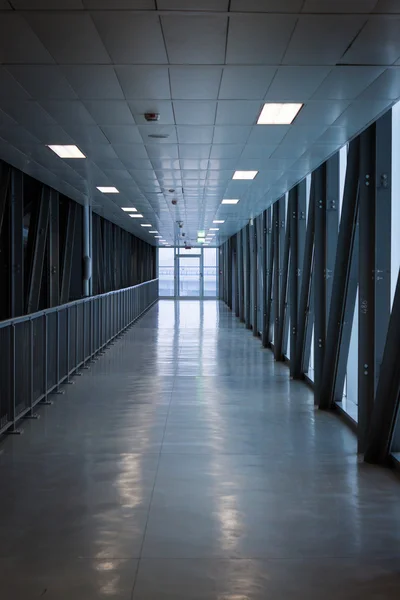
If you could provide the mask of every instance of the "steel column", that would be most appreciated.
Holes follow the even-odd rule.
[[[70,285],[72,266],[72,261],[75,233],[76,211],[76,202],[69,202],[67,219],[64,250],[62,263],[63,265],[61,287],[61,304],[67,303],[69,301]]]
[[[314,181],[315,219],[315,240],[314,263],[314,384],[316,398],[320,394],[325,348],[326,326],[326,218],[326,163],[323,163],[320,167],[313,172],[312,177]]]
[[[250,244],[250,225],[247,225],[245,229],[244,249],[245,267],[245,274],[244,272],[245,280],[245,320],[246,328],[251,329],[251,284],[250,280],[251,274],[251,267]]]
[[[37,205],[37,217],[32,224],[34,231],[29,231],[32,240],[31,249],[31,262],[27,280],[27,290],[26,313],[36,312],[39,308],[40,293],[41,289],[46,247],[49,216],[50,200],[50,189],[46,186],[42,184],[40,200]]]
[[[59,261],[59,195],[57,191],[50,189],[50,210],[48,236],[48,299],[49,297],[48,303],[50,307],[58,306],[60,302]]]
[[[23,186],[24,178],[22,172],[13,168],[11,172],[11,217],[10,222],[11,230],[11,300],[11,317],[15,317],[23,315],[24,311],[24,256],[23,225],[24,208],[23,203]]]
[[[298,196],[298,185],[289,191],[288,216],[288,224],[290,221],[290,255],[289,278],[289,300],[290,322],[290,376],[294,376],[296,359],[297,343],[298,296],[299,255],[298,240],[299,217]]]
[[[331,407],[334,401],[335,385],[341,341],[343,330],[343,324],[349,280],[356,228],[358,205],[359,169],[359,138],[355,138],[350,144],[348,156],[342,213],[338,239],[336,259],[335,263],[331,302],[327,334],[328,343],[326,349],[324,360],[322,381],[320,391],[316,399],[321,409],[327,409]]]
[[[253,308],[253,336],[258,336],[258,328],[257,324],[258,320],[258,283],[257,254],[257,221],[253,219],[253,224],[250,228],[250,232],[252,233],[253,242],[252,243],[252,286]]]

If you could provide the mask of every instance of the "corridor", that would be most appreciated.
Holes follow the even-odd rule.
[[[40,408],[40,420],[23,422],[24,435],[7,438],[0,446],[0,592],[2,600],[92,600],[103,598],[118,600],[334,600],[399,598],[400,581],[400,482],[392,472],[358,462],[355,436],[334,414],[315,410],[311,390],[301,382],[290,382],[287,366],[274,362],[272,357],[221,302],[160,301],[95,363],[65,388],[65,395],[53,395],[54,405]]]

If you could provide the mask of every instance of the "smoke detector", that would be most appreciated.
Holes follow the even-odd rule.
[[[144,114],[146,121],[151,122],[155,122],[159,120],[160,118],[160,113],[148,112]]]

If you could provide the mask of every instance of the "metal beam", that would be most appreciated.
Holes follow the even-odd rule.
[[[310,300],[311,296],[311,288],[314,247],[314,226],[315,212],[314,189],[314,181],[312,180],[311,186],[307,226],[304,244],[304,250],[302,267],[301,272],[302,276],[301,281],[299,299],[298,325],[297,334],[295,361],[293,367],[293,378],[301,378],[303,375],[303,369],[306,344],[306,339],[307,325],[309,317]]]
[[[262,344],[266,347],[270,345],[272,339],[273,329],[273,283],[274,261],[274,241],[276,233],[275,229],[273,226],[273,208],[270,206],[267,210],[267,228],[269,233],[267,238],[268,246],[268,256],[267,279],[267,300],[266,323],[266,337]]]
[[[288,279],[290,247],[291,225],[291,221],[288,217],[288,208],[286,211],[286,218],[282,221],[281,219],[281,230],[282,234],[281,239],[284,242],[283,247],[283,259],[281,263],[280,290],[279,317],[279,336],[276,342],[276,360],[284,360],[284,354],[286,350],[286,338],[285,333],[287,330],[287,301]],[[284,196],[283,203],[283,213],[285,216],[286,200]],[[284,230],[285,232],[285,236],[283,236]],[[282,228],[282,224],[285,229]]]
[[[339,188],[340,182],[339,170],[340,162],[340,157],[339,152],[337,152],[326,161],[325,179],[326,187],[326,263],[325,267],[326,311],[326,323],[328,323],[331,298],[332,294],[333,276],[337,246],[339,223],[339,196],[340,192]]]
[[[273,242],[274,246],[273,283],[273,307],[274,329],[274,356],[276,360],[278,357],[276,350],[276,344],[279,337],[279,313],[280,291],[280,238],[281,234],[280,217],[280,200],[273,204],[273,223],[274,233]]]
[[[320,395],[325,348],[326,326],[326,163],[323,163],[320,167],[313,172],[312,177],[314,181],[315,217],[315,239],[314,262],[314,386],[316,398]]]
[[[360,165],[359,188],[359,308],[358,331],[358,425],[357,429],[358,445],[358,452],[363,453],[370,425],[370,420],[374,404],[375,386],[375,363],[374,359],[375,325],[375,284],[374,280],[375,262],[375,221],[376,185],[375,176],[376,168],[375,161],[376,157],[375,146],[375,125],[373,124],[360,134]]]
[[[46,247],[49,216],[50,194],[50,189],[46,186],[42,184],[41,189],[40,198],[36,208],[36,218],[30,227],[30,236],[32,238],[31,255],[31,259],[27,281],[26,312],[28,313],[37,312],[39,308],[40,293],[41,289]],[[35,229],[31,232],[32,227]]]
[[[253,336],[258,336],[258,324],[257,326],[258,318],[258,280],[257,257],[257,219],[253,220],[253,225],[250,229],[253,238],[252,245],[252,286],[253,308]]]
[[[246,328],[251,329],[251,283],[250,279],[251,275],[251,266],[250,243],[250,227],[248,224],[245,229],[244,249],[245,267],[245,322]]]
[[[398,363],[398,353],[400,345],[400,271],[399,273],[394,300],[391,313],[384,352],[379,377],[375,401],[371,418],[370,426],[365,443],[365,461],[371,463],[385,463],[389,455],[397,418],[399,413],[400,393],[400,371]]]
[[[290,254],[289,277],[289,300],[290,322],[290,376],[294,377],[295,368],[297,344],[298,297],[298,280],[299,272],[298,261],[299,257],[298,238],[298,232],[300,219],[298,203],[298,186],[296,186],[289,191],[288,212],[288,222],[290,222]]]
[[[49,307],[59,306],[60,300],[59,253],[59,193],[51,188],[50,193],[50,211],[48,237],[48,281]]]
[[[235,303],[235,314],[238,319],[240,315],[239,300],[239,232],[235,236],[234,264],[235,265],[234,276]]]
[[[11,317],[16,317],[24,314],[24,251],[23,228],[24,205],[23,200],[23,189],[24,177],[22,172],[16,169],[12,168],[11,175],[11,220],[10,218],[11,234],[10,238],[11,244]]]
[[[9,191],[10,177],[11,171],[11,167],[5,163],[1,161],[0,164],[0,235],[1,237],[2,228],[6,210]]]
[[[359,137],[350,142],[348,156],[344,194],[335,265],[327,335],[329,341],[327,345],[324,360],[322,381],[320,391],[316,399],[321,409],[329,409],[334,401],[335,382],[337,373],[338,361],[345,309],[345,300],[347,295],[356,227],[358,204],[359,170]]]
[[[72,262],[75,234],[76,212],[77,206],[75,202],[69,200],[68,208],[68,212],[66,226],[65,240],[62,263],[63,267],[62,269],[61,292],[61,304],[67,303],[69,301],[70,289],[70,284],[72,268]]]

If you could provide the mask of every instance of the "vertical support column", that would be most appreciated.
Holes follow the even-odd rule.
[[[287,323],[287,289],[290,246],[290,219],[286,217],[286,232],[285,229],[285,213],[286,205],[285,196],[279,201],[280,221],[280,269],[279,316],[279,320],[278,337],[275,341],[275,358],[280,361],[284,359],[285,324]]]
[[[326,296],[326,323],[328,323],[331,298],[332,294],[333,276],[337,246],[339,222],[339,151],[326,161],[326,261],[325,274]]]
[[[244,280],[245,282],[244,275],[244,237],[245,233],[243,229],[239,232],[240,234],[240,257],[239,270],[240,268],[239,275],[240,295],[239,299],[240,305],[240,321],[244,323],[245,319],[245,285]]]
[[[70,283],[72,267],[72,261],[75,233],[76,211],[76,203],[71,201],[69,203],[66,227],[65,241],[63,259],[62,279],[61,286],[61,304],[66,304],[69,300]]]
[[[232,237],[228,239],[227,248],[227,301],[228,305],[231,310],[233,305],[232,302],[233,298],[232,297],[232,283],[233,271],[232,267],[233,263],[233,239]]]
[[[298,185],[289,191],[288,222],[290,222],[290,263],[289,276],[290,320],[290,374],[293,379],[294,375],[296,359],[297,339],[298,298],[298,280],[299,270],[298,266],[299,262],[298,243],[299,215],[298,202]]]
[[[50,211],[48,235],[48,283],[49,305],[51,307],[58,306],[60,302],[59,273],[59,193],[52,189],[50,191]]]
[[[238,232],[235,237],[235,270],[234,275],[235,281],[234,285],[235,291],[235,314],[238,319],[240,316],[240,292],[239,288],[240,272],[240,260],[239,256],[240,246],[240,232]]]
[[[33,225],[34,231],[30,232],[31,243],[29,244],[30,248],[30,260],[29,271],[27,279],[27,290],[26,313],[36,312],[39,308],[39,304],[43,270],[45,258],[49,214],[50,194],[50,189],[46,186],[42,184],[40,198],[37,204],[36,210],[37,212],[35,221]]]
[[[252,223],[254,224],[250,227],[250,231],[252,234],[253,239],[252,250],[252,262],[253,266],[252,271],[252,285],[253,307],[253,336],[258,336],[257,318],[258,312],[258,285],[257,278],[258,280],[257,257],[257,221],[253,219]]]
[[[365,448],[366,437],[368,433],[374,401],[375,387],[375,366],[374,359],[375,305],[374,282],[375,260],[375,196],[376,192],[375,175],[375,125],[373,124],[360,135],[360,176],[359,199],[359,317],[358,340],[358,451],[363,452]]]
[[[89,203],[86,203],[83,208],[83,296],[90,296],[90,291],[92,275],[92,265],[91,260],[92,254],[91,243],[92,213],[92,209]]]
[[[11,247],[11,308],[11,317],[15,317],[23,315],[24,311],[24,267],[23,218],[24,214],[23,197],[23,172],[13,168],[11,172],[11,209],[10,218],[11,233],[10,237]]]
[[[315,247],[314,270],[314,313],[315,317],[314,324],[314,383],[316,398],[319,394],[321,385],[323,365],[325,349],[326,325],[326,162],[313,172],[315,201]]]
[[[273,275],[273,305],[274,327],[274,356],[277,360],[276,345],[279,335],[279,316],[280,288],[279,284],[280,278],[280,238],[281,234],[280,217],[280,201],[276,201],[273,206],[273,228],[274,232],[273,239],[274,260]]]
[[[315,399],[321,409],[329,409],[334,401],[337,374],[343,329],[345,309],[351,270],[351,264],[357,227],[359,172],[359,136],[350,143],[347,164],[343,203],[334,272],[327,336],[329,343],[326,348],[324,360],[321,388]]]
[[[245,265],[245,270],[244,274],[245,278],[245,320],[246,328],[249,329],[251,328],[251,284],[250,280],[251,274],[251,267],[250,244],[250,225],[248,224],[245,229],[244,249]]]

